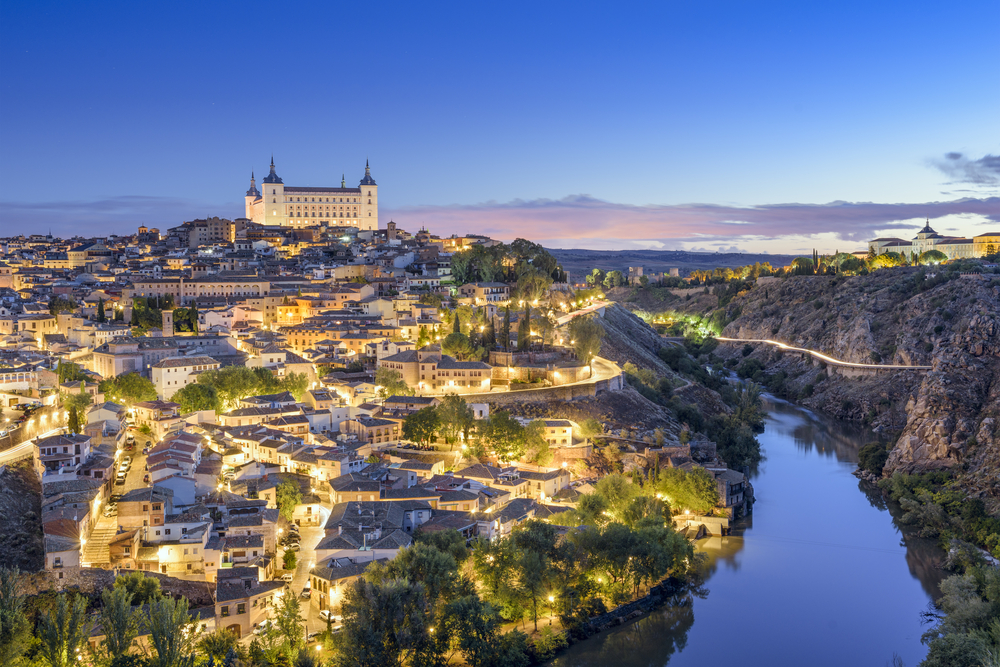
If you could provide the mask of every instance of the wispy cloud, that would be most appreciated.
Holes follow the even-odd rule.
[[[912,229],[915,219],[968,216],[1000,223],[1000,197],[960,199],[940,202],[883,204],[866,202],[834,202],[826,204],[806,204],[794,203],[741,207],[701,204],[635,206],[603,201],[584,194],[557,200],[543,199],[502,203],[490,202],[472,205],[400,207],[384,212],[385,218],[392,217],[405,229],[415,229],[424,224],[438,234],[481,233],[503,239],[522,237],[538,240],[575,240],[576,247],[585,247],[588,239],[604,247],[616,241],[620,247],[650,247],[654,242],[675,247],[683,243],[724,244],[727,249],[744,240],[767,240],[824,235],[850,242],[864,242],[878,232]]]
[[[932,164],[947,176],[952,183],[969,184],[992,187],[1000,186],[1000,156],[989,154],[977,159],[971,159],[959,152],[949,152],[941,159],[932,160]]]
[[[90,237],[134,233],[139,225],[164,228],[178,226],[182,221],[214,215],[233,217],[227,212],[242,211],[244,204],[237,202],[214,204],[173,197],[132,195],[89,201],[20,202],[1,202],[0,235],[23,233],[43,233],[51,229],[56,236],[70,237],[77,235]]]

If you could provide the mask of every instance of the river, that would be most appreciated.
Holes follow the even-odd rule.
[[[859,447],[873,438],[860,426],[834,420],[767,396],[768,416],[764,433],[759,436],[765,459],[752,479],[757,500],[753,515],[735,524],[731,536],[699,540],[698,550],[708,555],[704,597],[690,595],[651,614],[574,645],[551,664],[555,667],[704,666],[708,665],[882,667],[897,653],[908,667],[914,667],[927,653],[919,638],[925,629],[919,615],[936,595],[944,572],[935,566],[945,556],[933,541],[916,537],[898,524],[899,507],[887,507],[884,501],[853,476]]]

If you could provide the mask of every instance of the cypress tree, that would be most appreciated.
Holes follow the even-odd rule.
[[[518,351],[526,351],[530,343],[530,305],[526,304],[524,315],[518,325],[517,348]]]
[[[453,314],[453,333],[461,333],[461,324],[459,315],[457,309]]]
[[[76,406],[74,405],[70,407],[68,418],[68,429],[71,433],[76,434],[80,432],[80,427],[79,418]]]
[[[510,316],[510,310],[509,306],[505,306],[505,312],[501,330],[502,342],[504,351],[509,351],[510,333],[510,327],[511,323]]]
[[[194,303],[188,312],[189,316],[189,320],[191,331],[197,334],[199,330],[198,328],[199,324],[198,321],[199,315],[197,305]]]
[[[103,298],[99,298],[97,310],[97,322],[106,322],[105,307]]]

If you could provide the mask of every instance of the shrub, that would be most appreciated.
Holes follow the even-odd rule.
[[[536,657],[542,661],[547,661],[553,658],[557,652],[568,647],[568,642],[566,636],[560,632],[554,632],[551,627],[545,627],[540,631],[540,635],[534,643]]]
[[[881,476],[883,469],[888,457],[888,451],[885,443],[873,442],[867,444],[860,449],[858,454],[859,460],[859,467],[864,470],[877,476]]]
[[[742,349],[742,356],[744,357],[748,357],[753,351],[753,347],[749,344],[745,344]]]
[[[926,342],[924,346],[924,351],[928,353],[932,352],[934,348],[934,346],[932,342]]]

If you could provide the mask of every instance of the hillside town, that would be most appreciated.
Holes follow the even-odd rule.
[[[425,228],[409,233],[390,220],[382,229],[345,218],[270,225],[249,218],[265,216],[255,183],[247,194],[248,218],[193,220],[165,231],[141,226],[133,235],[82,239],[35,236],[0,238],[0,400],[3,406],[0,461],[5,467],[28,461],[40,484],[44,568],[57,587],[77,585],[89,571],[136,572],[209,585],[213,604],[196,609],[203,630],[226,629],[242,641],[265,631],[283,594],[301,599],[310,638],[341,621],[345,591],[373,565],[392,562],[424,535],[453,535],[465,545],[500,543],[522,525],[541,521],[565,532],[586,522],[581,504],[608,476],[636,484],[665,467],[702,479],[702,501],[689,503],[660,492],[650,501],[667,506],[666,522],[688,537],[727,534],[730,520],[748,514],[753,500],[746,467],[731,470],[709,442],[686,431],[637,434],[594,418],[574,419],[556,409],[535,417],[519,407],[559,405],[629,390],[623,365],[600,355],[604,331],[598,323],[610,306],[599,285],[574,282],[542,247],[521,238],[508,245],[480,235],[440,237]],[[339,200],[345,188],[309,188],[310,198]],[[289,207],[302,193],[285,186]],[[375,187],[368,168],[362,187]]]

